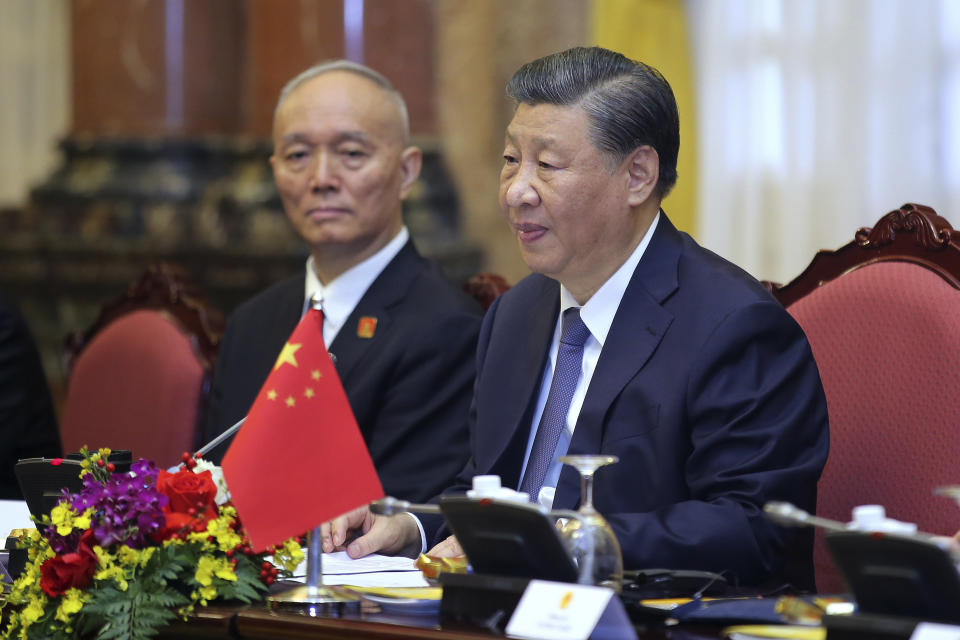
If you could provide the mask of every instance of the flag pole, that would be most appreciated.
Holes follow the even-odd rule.
[[[355,607],[359,605],[360,597],[339,588],[322,585],[322,561],[321,528],[316,526],[308,535],[306,584],[284,592],[268,596],[267,601],[272,607],[297,608],[312,616],[338,614],[346,607]]]

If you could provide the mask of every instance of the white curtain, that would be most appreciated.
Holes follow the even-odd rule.
[[[851,240],[857,227],[872,225],[881,215],[907,202],[926,203],[960,229],[960,1],[948,0],[687,0],[694,48],[694,73],[697,90],[699,132],[698,241],[762,279],[786,282],[800,273],[819,248],[834,249]]]
[[[20,207],[24,204],[31,186],[44,179],[58,162],[56,141],[68,131],[70,113],[69,18],[69,0],[0,0],[0,206]]]

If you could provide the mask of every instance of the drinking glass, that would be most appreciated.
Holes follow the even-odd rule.
[[[577,469],[581,477],[581,507],[561,527],[560,532],[578,568],[578,583],[610,587],[619,593],[622,584],[623,570],[622,553],[617,539],[608,523],[593,506],[593,478],[596,470],[603,466],[618,462],[617,456],[597,454],[593,455],[567,455],[559,457],[559,461]]]

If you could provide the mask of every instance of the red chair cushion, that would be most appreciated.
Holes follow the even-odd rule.
[[[960,440],[957,436],[960,414],[960,293],[936,274],[916,264],[889,261],[864,266],[823,285],[788,308],[807,334],[825,387],[830,422],[831,450],[819,487],[818,515],[848,522],[853,507],[860,504],[885,505],[889,517],[916,523],[922,531],[949,535],[960,529],[960,509],[949,501],[931,494],[937,485],[960,483]],[[844,591],[819,533],[814,548],[817,582],[820,592]]]
[[[82,446],[132,450],[133,456],[151,459],[163,468],[178,462],[182,452],[192,449],[197,428],[204,372],[189,340],[165,313],[151,310],[138,310],[125,315],[112,322],[96,335],[77,360],[71,375],[61,430],[62,445],[66,452],[77,451]]]

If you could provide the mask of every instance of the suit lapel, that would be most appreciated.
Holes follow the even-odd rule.
[[[401,250],[374,281],[358,303],[329,347],[330,352],[336,357],[336,368],[342,381],[348,376],[367,351],[377,344],[379,335],[387,335],[392,321],[391,308],[403,298],[410,285],[423,268],[423,259],[409,240]],[[360,319],[366,317],[376,318],[376,326],[372,337],[360,337],[359,330]]]
[[[614,401],[628,383],[650,359],[673,320],[673,314],[663,308],[662,302],[676,290],[678,285],[677,273],[681,247],[681,237],[665,215],[661,215],[657,228],[628,285],[615,316],[589,386],[568,451],[572,454],[599,453],[604,433],[606,414]],[[555,508],[574,508],[579,501],[579,474],[571,467],[564,467],[558,485],[554,503]]]
[[[506,360],[491,367],[497,376],[497,399],[485,398],[484,412],[490,417],[484,421],[483,429],[497,435],[478,439],[477,463],[482,472],[496,471],[503,477],[505,486],[516,486],[519,482],[519,470],[529,434],[533,406],[536,400],[554,331],[559,304],[559,284],[553,280],[543,277],[543,283],[530,304],[524,306],[520,314],[506,323],[508,334],[504,339],[509,344],[511,351],[499,354]],[[517,451],[520,457],[515,459]]]

